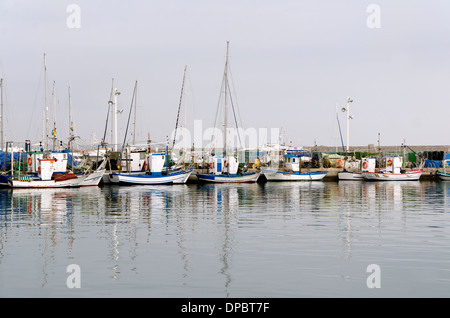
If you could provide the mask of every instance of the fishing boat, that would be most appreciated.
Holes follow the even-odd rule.
[[[406,170],[402,169],[402,157],[386,157],[386,169],[376,172],[371,172],[367,171],[361,173],[366,181],[415,181],[419,180],[424,171],[423,169]]]
[[[48,158],[44,159],[39,159],[39,172],[37,176],[33,175],[24,175],[17,177],[11,179],[11,184],[12,188],[51,188],[74,187],[79,187],[81,183],[85,180],[86,176],[78,176],[74,174],[69,172],[62,174],[58,174],[54,175],[56,159],[54,158]]]
[[[361,169],[358,171],[350,171],[346,169],[346,163],[344,163],[344,170],[339,172],[338,173],[338,180],[343,181],[361,181],[365,180],[362,173],[365,172],[375,172],[376,164],[376,159],[374,158],[362,158],[361,161]]]
[[[448,173],[437,171],[436,175],[437,173],[437,176],[441,179],[439,180],[446,181],[450,181],[450,174]]]
[[[444,169],[443,173],[442,171],[437,171],[436,174],[438,176],[440,180],[445,181],[450,181],[450,174],[448,173],[447,173],[446,169],[448,166],[448,162],[449,164],[450,159],[444,159],[442,162],[442,164]]]
[[[326,176],[327,172],[325,171],[300,172],[289,172],[285,171],[273,170],[263,169],[262,172],[268,181],[321,181]]]
[[[108,160],[104,159],[100,165],[96,170],[89,174],[84,174],[85,178],[84,179],[80,184],[81,187],[92,186],[98,186],[102,180],[103,177],[106,171],[105,167]],[[83,176],[78,176],[81,177]]]
[[[197,173],[196,176],[200,182],[230,183],[252,183],[257,181],[260,175],[260,172],[244,172],[239,169],[238,159],[234,156],[227,156],[223,157],[219,156],[214,156],[209,168],[209,173]]]
[[[121,171],[108,174],[110,184],[123,185],[144,185],[167,184],[181,184],[186,182],[193,170],[184,170],[170,171],[169,166],[169,161],[168,146],[167,144],[165,153],[153,153],[150,146],[151,142],[150,137],[148,141],[148,149],[137,151],[132,151],[130,147],[125,147],[128,134],[128,128],[134,103],[134,110],[136,110],[137,80],[134,88],[128,119],[127,127],[124,136],[122,147],[120,162]],[[165,171],[163,169],[165,163]],[[135,144],[134,139],[132,144]]]
[[[114,173],[110,174],[111,183],[115,184],[119,184],[126,185],[124,184],[133,185],[161,185],[182,184],[186,183],[189,177],[193,170],[185,172],[185,171],[174,172],[169,174],[158,173],[154,173],[142,175],[138,175],[120,174]]]
[[[288,152],[284,155],[285,163],[281,169],[262,169],[262,172],[268,181],[321,181],[326,176],[327,172],[325,171],[313,171],[301,172],[301,164],[302,160],[300,155],[299,157],[296,153]]]
[[[361,172],[357,172],[344,170],[345,171],[342,171],[338,172],[338,180],[341,181],[363,181],[364,179],[364,178]]]
[[[249,183],[256,182],[260,176],[260,172],[247,172],[244,168],[240,168],[237,155],[231,154],[228,150],[227,135],[230,133],[228,129],[228,122],[227,118],[228,114],[228,107],[227,102],[229,97],[233,111],[233,114],[236,114],[230,92],[230,85],[228,76],[229,68],[229,43],[227,40],[227,47],[225,67],[223,76],[221,92],[224,92],[224,104],[223,109],[224,109],[223,150],[220,154],[215,151],[211,151],[211,155],[209,159],[208,173],[197,173],[196,176],[200,182],[232,183]],[[236,116],[234,116],[236,126],[237,128]]]
[[[188,170],[170,171],[167,169],[163,172],[164,163],[168,162],[167,157],[168,157],[167,153],[150,153],[143,167],[143,171],[139,174],[123,173],[113,173],[109,174],[111,184],[134,185],[144,185],[167,184],[182,184],[186,183],[193,170],[192,169]]]

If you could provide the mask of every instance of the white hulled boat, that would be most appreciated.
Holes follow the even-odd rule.
[[[448,172],[447,174],[446,168],[447,168],[449,164],[448,164],[450,160],[448,159],[444,159],[442,162],[444,170],[443,172],[441,171],[437,171],[436,173],[440,180],[445,181],[450,181],[450,175]]]
[[[378,172],[370,172],[368,171],[362,172],[364,179],[368,181],[415,181],[419,180],[424,171],[423,169],[407,170],[402,170],[402,157],[386,157],[386,169]]]
[[[347,163],[344,163],[344,171],[342,171],[338,172],[338,180],[343,181],[361,181],[365,180],[362,173],[365,172],[375,172],[376,164],[376,159],[374,158],[362,158],[361,161],[361,167],[360,171],[350,171],[345,169],[346,165],[345,164]]]
[[[284,155],[285,161],[285,165],[284,169],[262,169],[262,172],[268,181],[321,181],[326,176],[327,172],[325,171],[311,171],[301,172],[300,166],[302,161],[301,157],[296,154],[297,153],[288,152]]]
[[[79,187],[81,183],[85,180],[86,176],[77,177],[75,174],[71,173],[58,174],[54,174],[55,168],[55,164],[58,159],[51,158],[46,159],[39,159],[39,171],[38,176],[23,175],[23,176],[11,179],[12,187],[15,188],[51,188],[74,187]]]
[[[107,160],[105,159],[104,159],[98,168],[90,174],[84,175],[84,180],[79,185],[83,187],[88,186],[98,186],[102,180],[103,177],[106,171],[105,167],[106,167]],[[81,177],[83,176],[78,176]]]

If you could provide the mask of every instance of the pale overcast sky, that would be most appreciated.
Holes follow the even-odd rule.
[[[230,62],[243,128],[283,128],[287,140],[299,146],[318,145],[339,146],[340,141],[336,118],[336,103],[343,108],[348,95],[355,101],[351,105],[350,145],[376,144],[380,132],[382,145],[400,145],[405,138],[408,145],[433,145],[450,144],[446,129],[449,116],[450,96],[450,2],[445,0],[420,1],[292,0],[263,1],[169,0],[160,1],[2,0],[0,4],[0,76],[4,78],[7,140],[41,140],[44,108],[43,53],[47,56],[48,84],[56,83],[58,136],[67,141],[68,129],[68,86],[70,86],[76,132],[86,144],[95,136],[99,139],[103,137],[112,77],[120,91],[119,108],[124,110],[119,119],[123,131],[126,125],[134,84],[138,80],[138,140],[145,140],[149,132],[152,139],[162,141],[173,131],[176,119],[184,67],[188,65],[189,85],[186,89],[190,97],[188,105],[189,121],[203,120],[203,128],[213,125],[225,62],[226,42],[230,40]],[[79,20],[70,20],[74,11],[66,11],[72,3],[80,9]],[[340,112],[339,116],[345,141],[345,114]],[[379,9],[379,16],[369,7],[372,3]],[[78,23],[79,28],[72,28],[70,22]]]

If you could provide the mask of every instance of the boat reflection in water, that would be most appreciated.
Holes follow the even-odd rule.
[[[0,190],[0,274],[2,278],[0,293],[7,296],[73,296],[75,292],[65,286],[68,264],[79,264],[82,271],[82,286],[77,295],[85,296],[224,297],[249,297],[358,296],[372,295],[365,285],[365,268],[372,263],[380,264],[390,271],[383,271],[383,288],[379,290],[383,296],[400,295],[433,295],[450,296],[448,290],[450,256],[446,251],[446,229],[450,224],[446,211],[450,213],[450,182],[334,182],[223,184],[191,184],[172,186],[142,186],[89,188]],[[420,272],[420,276],[410,274]]]

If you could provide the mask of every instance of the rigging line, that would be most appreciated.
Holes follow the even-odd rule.
[[[173,150],[175,142],[176,138],[176,135],[178,127],[178,123],[179,119],[180,111],[182,103],[184,86],[185,82],[186,72],[187,66],[185,66],[183,78],[182,83],[182,85],[180,97],[178,111],[176,122],[175,130],[174,133],[174,137],[172,147]]]
[[[236,117],[235,109],[232,96],[230,93],[230,99],[232,107],[234,117],[236,126],[236,128],[239,140],[240,146],[243,147],[242,142],[240,136],[239,129]],[[230,90],[230,86],[228,82],[228,87]],[[242,122],[241,125],[242,127]]]
[[[135,85],[133,92],[132,101],[130,106],[129,117],[128,115],[128,120],[125,133],[124,135],[124,139],[122,147],[122,153],[125,146],[127,135],[130,119],[133,107],[133,104],[135,97],[137,86],[137,82],[136,80]]]
[[[231,78],[231,82],[236,99],[236,106],[238,114],[238,118],[239,118],[241,126],[243,126],[242,123],[242,117],[240,113],[240,109],[238,105],[236,91],[234,84],[233,76],[232,73],[231,69],[231,65],[229,65],[229,73]],[[231,93],[231,90],[230,91]],[[231,97],[231,94],[230,95]]]
[[[215,118],[213,127],[216,128],[216,123],[217,121],[220,108],[220,104],[221,100],[222,90],[225,84],[224,85],[225,79],[225,72],[224,75],[222,79],[221,87],[220,91],[219,98],[217,106]],[[212,134],[211,137],[211,143],[213,140],[214,134]],[[214,144],[214,148],[215,150],[215,146]]]

